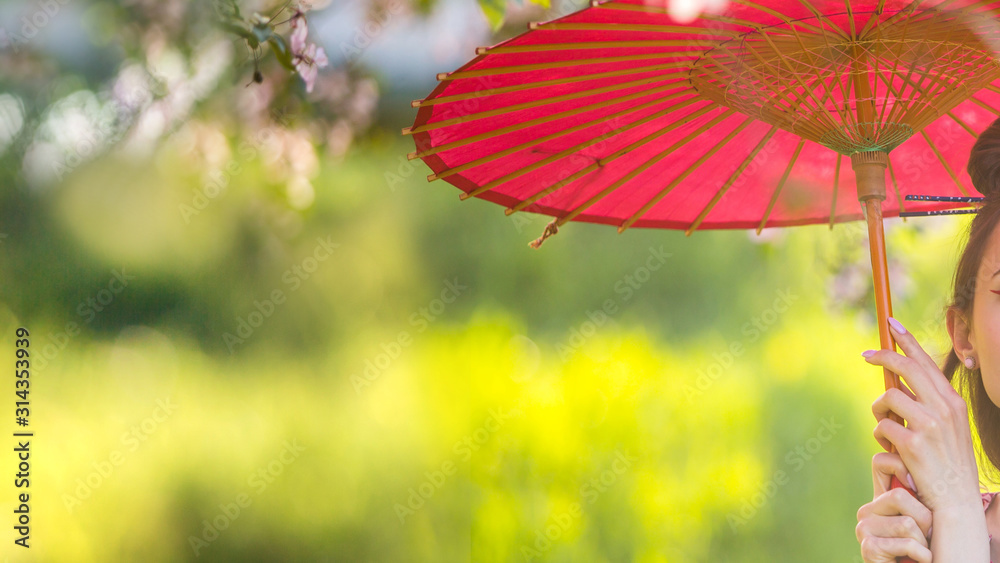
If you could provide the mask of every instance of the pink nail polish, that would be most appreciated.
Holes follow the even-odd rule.
[[[863,352],[862,351],[862,356],[866,358],[870,357],[871,356],[876,353],[876,350],[867,350]]]
[[[906,330],[900,322],[892,317],[888,317],[888,321],[891,327],[899,333],[902,334],[906,334],[907,332]]]
[[[917,492],[917,490],[914,482],[911,475],[907,474],[906,478],[907,482],[908,483],[910,488],[913,492]]]

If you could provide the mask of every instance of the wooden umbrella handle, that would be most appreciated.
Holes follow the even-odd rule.
[[[888,319],[891,315],[891,302],[881,209],[881,199],[871,198],[864,201],[865,211],[869,234],[869,244],[872,263],[877,319],[879,330],[881,348],[896,351],[896,344],[888,329]],[[885,390],[895,387],[900,389],[902,385],[897,374],[883,367]],[[891,479],[891,489],[903,488],[915,497],[915,492],[904,486],[894,474]],[[895,413],[889,412],[889,418],[902,425],[904,420]],[[914,563],[912,559],[905,557],[898,557],[897,563]],[[890,453],[896,453],[896,447],[890,443]]]

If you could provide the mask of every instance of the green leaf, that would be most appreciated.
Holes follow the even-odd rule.
[[[289,70],[294,71],[295,69],[291,55],[284,40],[280,35],[272,34],[267,41],[280,64]]]
[[[265,24],[257,24],[252,27],[252,31],[254,35],[260,43],[270,40],[274,35],[273,31],[269,25]]]
[[[478,0],[480,6],[490,25],[494,32],[498,31],[502,26],[505,18],[506,0]]]
[[[228,32],[236,35],[245,39],[250,43],[251,47],[257,47],[258,42],[253,33],[248,29],[244,23],[238,20],[218,21],[217,25],[224,30]]]

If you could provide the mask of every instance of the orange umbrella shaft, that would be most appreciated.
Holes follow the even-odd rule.
[[[875,303],[881,348],[896,351],[896,344],[889,331],[887,323],[892,311],[889,283],[880,200],[873,198],[864,202],[869,234],[869,242],[875,293]],[[899,376],[887,368],[883,368],[884,382],[886,390],[894,387],[901,388]],[[890,413],[889,417],[902,425],[902,419],[894,413]]]
[[[881,207],[881,203],[885,198],[885,170],[888,163],[888,154],[879,152],[853,154],[851,162],[856,174],[859,200],[863,204],[869,233],[869,242],[875,294],[877,322],[880,338],[881,348],[896,351],[896,346],[888,327],[888,319],[891,315],[891,302]],[[892,387],[901,388],[899,376],[887,368],[883,368],[884,383],[886,391]],[[892,489],[903,488],[915,496],[914,492],[902,484],[894,474],[889,482]],[[900,424],[904,424],[902,418],[891,411],[888,418]],[[897,557],[897,563],[915,563],[912,559],[905,557]],[[890,444],[890,453],[896,453],[895,445]]]

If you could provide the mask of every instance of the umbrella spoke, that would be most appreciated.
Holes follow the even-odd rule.
[[[887,159],[887,165],[894,190],[897,197],[897,202],[901,213],[905,213],[905,206],[904,199],[901,193],[895,176],[891,158]],[[907,217],[903,217],[904,223]]]
[[[548,194],[594,171],[604,167],[609,163],[626,154],[646,144],[651,140],[662,136],[685,124],[689,123],[709,111],[716,109],[723,109],[713,105],[697,111],[661,129],[650,134],[627,146],[605,157],[596,160],[596,162],[580,170],[568,177],[536,193],[505,211],[507,215],[523,209]],[[733,113],[733,110],[726,109],[720,117],[724,118]]]
[[[648,78],[585,90],[581,90],[559,96],[545,97],[540,99],[486,111],[471,113],[450,119],[430,123],[413,128],[403,128],[403,134],[413,134],[433,130],[464,123],[474,120],[481,119],[555,103],[606,93],[631,87],[644,86],[670,80],[677,82],[683,81],[673,78],[660,75]]]
[[[736,170],[724,184],[714,195],[710,201],[702,210],[691,224],[685,231],[685,236],[690,236],[698,227],[745,169],[778,130],[777,126],[772,126],[768,132],[751,152],[743,161]]]
[[[832,231],[835,222],[836,208],[836,202],[838,194],[842,155],[838,152],[834,172],[834,179],[830,214],[829,226]]]
[[[666,116],[675,111],[675,108],[668,108],[619,129],[614,129],[596,138],[577,145],[519,169],[478,187],[469,193],[460,195],[460,199],[467,199],[494,188],[502,184],[577,152],[582,149],[604,141],[612,137],[640,126],[659,118]],[[715,104],[709,103],[708,105],[654,133],[654,135],[662,135],[711,110],[720,108]]]
[[[567,129],[558,131],[542,137],[538,137],[496,153],[492,153],[479,158],[428,176],[429,181],[444,178],[471,168],[482,165],[497,159],[582,130],[594,126],[596,122],[588,121]],[[664,98],[655,99],[632,108],[627,108],[603,118],[603,122],[615,122],[622,116],[630,114],[671,101],[674,96],[669,96]],[[703,100],[697,97],[692,97],[671,107],[672,112]]]
[[[740,36],[740,32],[729,30],[703,28],[695,26],[679,26],[648,24],[593,23],[566,23],[555,21],[557,22],[530,22],[528,26],[530,30],[561,30],[584,31],[626,31],[672,33],[686,35],[696,35],[723,36],[731,39]]]
[[[692,40],[679,39],[675,40],[644,40],[622,41],[608,41],[530,44],[526,45],[501,45],[493,47],[477,47],[476,55],[491,54],[524,53],[533,53],[564,50],[591,49],[634,48],[661,47],[689,47],[693,46],[714,47],[721,43],[717,40]]]
[[[965,197],[970,195],[960,180],[955,174],[948,163],[942,156],[940,152],[924,130],[919,131],[934,153],[948,174]]]
[[[805,143],[805,139],[800,139],[783,175],[780,180],[771,198],[760,223],[756,230],[757,236],[765,227],[768,219],[790,173]]]
[[[558,218],[554,223],[557,228],[566,222],[571,220],[579,214],[623,185],[662,160],[692,140],[730,116],[733,112],[727,112],[719,115],[704,125],[638,166],[600,192],[596,194],[589,199]]]
[[[440,81],[498,76],[505,74],[562,68],[572,68],[583,65],[596,64],[605,64],[650,59],[658,59],[684,57],[697,57],[702,55],[703,51],[671,51],[666,52],[607,57],[598,57],[583,59],[568,59],[545,63],[538,63],[519,65],[500,66],[471,70],[457,71],[450,73],[439,73],[436,78]],[[411,107],[422,107],[442,102],[442,100],[449,101],[448,97],[411,101]]]
[[[569,129],[558,131],[546,136],[534,139],[496,153],[484,156],[480,158],[428,176],[428,181],[444,178],[471,168],[485,164],[494,160],[538,145],[579,131],[594,126],[595,122],[585,122]],[[604,118],[604,122],[613,122],[622,116],[664,103],[666,99],[658,99],[615,113]],[[693,97],[671,107],[668,111],[675,111],[704,100],[697,97]],[[467,196],[463,193],[459,196],[464,200]],[[576,145],[582,148],[589,145]]]
[[[435,99],[430,103],[420,105],[434,105],[466,100],[476,98],[480,98],[550,86],[554,86],[577,82],[652,72],[667,71],[660,75],[683,73],[688,69],[688,62],[672,62],[597,73],[580,74],[575,76],[536,82],[528,82],[485,90],[478,90]]]
[[[410,160],[444,152],[455,148],[529,127],[546,123],[619,104],[637,99],[660,94],[681,87],[676,83],[672,83],[665,86],[605,100],[597,101],[580,107],[549,115],[528,121],[516,123],[507,127],[488,131],[481,134],[468,137],[433,147],[418,153],[411,153],[407,156]],[[673,100],[684,95],[690,96],[694,93],[685,88],[684,90],[663,96],[649,103],[609,116],[613,117],[629,111],[635,111],[654,104]],[[575,127],[557,132],[554,136],[559,136],[590,125],[588,122]]]
[[[622,223],[618,228],[618,232],[622,233],[638,220],[686,178],[696,170],[710,158],[723,148],[738,134],[756,120],[748,117],[721,140],[704,154],[683,172],[679,175],[653,197],[648,200],[645,204]]]

